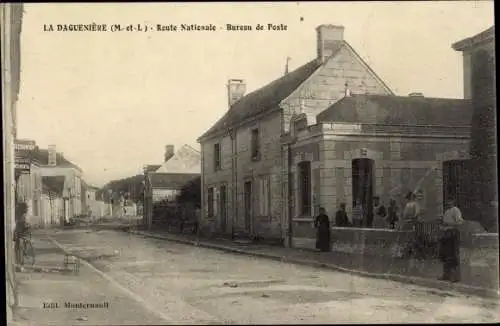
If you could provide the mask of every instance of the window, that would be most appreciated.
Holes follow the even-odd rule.
[[[270,214],[270,180],[269,176],[265,176],[267,177],[262,177],[259,181],[259,215],[262,216],[269,216]]]
[[[306,161],[307,162],[302,162],[298,164],[299,180],[300,204],[300,213],[305,216],[311,216],[311,166],[310,162]]]
[[[451,161],[447,161],[443,162],[443,206],[448,199],[454,199],[457,205],[461,208],[468,208],[468,199],[467,199],[469,192],[467,183],[468,179],[465,173],[466,172],[465,165],[465,161],[461,160],[455,160]]]
[[[214,144],[214,169],[217,170],[221,169],[221,156],[220,145],[221,144],[218,143]]]
[[[251,133],[251,150],[252,160],[259,160],[260,158],[260,148],[259,133],[259,129],[253,129]]]
[[[37,199],[33,199],[33,216],[39,217],[37,216],[39,216],[39,212],[38,201]]]
[[[208,189],[207,208],[208,212],[207,213],[208,217],[210,217],[214,216],[214,189],[213,187],[209,187]]]

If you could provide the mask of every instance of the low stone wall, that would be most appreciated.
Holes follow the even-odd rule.
[[[412,231],[404,231],[388,229],[358,228],[349,227],[345,228],[341,227],[332,227],[332,234],[333,250],[347,252],[367,253],[386,256],[392,256],[392,248],[395,243],[409,241],[412,237]],[[461,237],[461,257],[463,261],[469,264],[488,266],[496,269],[499,265],[498,250],[499,252],[498,234],[485,233],[467,234],[463,233]],[[312,219],[293,219],[293,226],[294,246],[300,248],[314,249],[315,245],[316,230],[313,225]]]
[[[254,224],[254,234],[264,239],[271,240],[279,240],[282,238],[281,229],[281,224],[276,220],[271,219],[268,217],[261,217],[255,219]]]

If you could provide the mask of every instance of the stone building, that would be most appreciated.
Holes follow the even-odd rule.
[[[316,214],[320,205],[333,215],[341,203],[346,203],[349,217],[354,203],[361,204],[371,212],[373,196],[378,196],[387,204],[389,199],[394,198],[402,207],[404,195],[411,191],[417,194],[424,218],[433,219],[443,215],[443,197],[459,197],[464,195],[463,190],[457,183],[458,179],[447,172],[456,162],[468,158],[469,136],[471,110],[470,101],[455,99],[425,98],[422,94],[413,94],[407,97],[388,95],[363,95],[354,94],[346,96],[316,116],[315,124],[311,126],[305,113],[296,114],[291,121],[289,132],[282,137],[283,141],[290,149],[289,165],[291,186],[290,209],[292,218],[310,218]]]
[[[150,171],[148,180],[151,182],[151,194],[153,202],[157,202],[165,199],[170,200],[175,200],[183,186],[200,175],[201,161],[200,152],[190,146],[185,144],[175,152],[173,145],[167,145],[165,150],[164,163],[158,167],[155,171]]]
[[[281,143],[281,136],[288,132],[290,121],[294,113],[302,112],[307,118],[307,123],[313,125],[318,114],[345,96],[346,87],[351,93],[392,95],[392,91],[388,87],[344,39],[344,26],[321,25],[316,28],[317,42],[317,55],[314,59],[257,90],[245,96],[246,87],[243,80],[230,80],[228,84],[229,109],[223,117],[197,140],[201,143],[202,163],[202,225],[208,225],[216,233],[229,233],[244,232],[270,237],[283,238],[285,233],[287,205],[286,197],[287,161],[286,146]]]
[[[473,36],[452,44],[454,50],[462,52],[463,56],[464,88],[464,98],[472,100],[473,110],[470,151],[471,159],[468,163],[469,169],[476,172],[471,180],[469,188],[471,191],[470,196],[472,204],[477,204],[473,208],[478,216],[474,217],[489,231],[498,231],[498,177],[497,173],[496,96],[495,63],[495,36],[494,26]]]
[[[186,144],[176,151],[174,145],[165,145],[164,162],[160,165],[148,165],[144,167],[144,223],[148,225],[152,225],[154,217],[153,206],[163,201],[175,201],[180,193],[183,187],[200,176],[201,164],[201,157],[200,152]]]

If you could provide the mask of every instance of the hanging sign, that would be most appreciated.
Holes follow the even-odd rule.
[[[16,173],[30,173],[31,167],[31,159],[32,153],[36,148],[36,144],[34,140],[30,140],[14,139],[15,159],[15,169]]]
[[[18,173],[30,173],[31,167],[30,160],[25,158],[20,158],[16,157],[15,164],[15,171]]]
[[[27,140],[17,139],[14,141],[15,151],[17,153],[18,153],[34,151],[36,146],[36,142],[33,140]]]

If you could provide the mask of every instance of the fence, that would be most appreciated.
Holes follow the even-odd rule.
[[[196,207],[190,204],[181,204],[173,202],[162,202],[153,204],[153,209],[152,224],[157,228],[167,229],[171,231],[176,230],[182,232],[186,231],[191,232],[195,232],[198,219]]]

